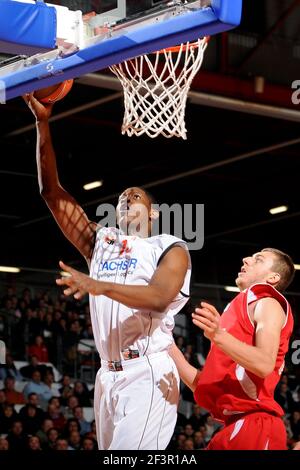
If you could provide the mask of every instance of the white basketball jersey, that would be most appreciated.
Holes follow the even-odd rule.
[[[124,360],[123,352],[129,349],[138,351],[140,356],[147,355],[165,350],[173,342],[171,333],[174,326],[174,315],[179,312],[188,300],[191,271],[191,262],[189,265],[181,291],[168,307],[164,313],[130,308],[103,295],[99,296],[90,296],[90,311],[95,343],[101,358],[108,361],[115,361]],[[95,246],[91,263],[90,276],[96,280],[129,285],[148,285],[155,271],[164,255],[173,245],[179,245],[187,249],[186,243],[180,239],[166,234],[145,238],[123,235],[117,228],[102,228],[97,232]]]

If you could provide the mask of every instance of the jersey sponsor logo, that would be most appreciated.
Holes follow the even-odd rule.
[[[136,268],[138,260],[136,258],[132,258],[130,259],[108,261],[100,262],[100,270],[103,271],[124,271],[129,269],[133,270]]]
[[[104,242],[108,244],[109,245],[113,245],[115,243],[115,239],[110,236],[105,236],[104,238]]]
[[[120,256],[124,254],[129,253],[131,252],[132,248],[128,246],[128,239],[127,241],[126,239],[122,241],[121,244],[120,252]]]

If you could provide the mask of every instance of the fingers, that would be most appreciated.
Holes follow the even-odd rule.
[[[65,271],[70,272],[70,271],[72,268],[66,264],[61,260],[59,262],[59,266]]]
[[[212,305],[205,302],[201,302],[201,307],[206,309],[213,313],[213,314],[218,315],[219,315],[219,314],[215,307]]]
[[[206,309],[198,308],[196,308],[194,313],[192,315],[193,317],[199,315],[197,316],[201,316],[210,320],[213,321],[216,319],[216,315],[212,313]]]
[[[22,97],[26,104],[29,105],[31,101],[32,102],[38,102],[34,96],[34,92],[30,92],[32,93],[25,93]]]
[[[77,300],[80,300],[83,296],[84,294],[81,292],[79,291],[74,294],[74,298]]]
[[[65,296],[68,296],[73,295],[75,299],[81,299],[83,295],[83,294],[78,287],[75,282],[69,277],[64,278],[56,279],[56,284],[62,286],[68,286],[68,288],[64,289],[63,292]]]
[[[30,95],[28,94],[24,94],[26,95],[22,95],[22,97],[26,104],[28,105],[30,100]]]
[[[70,287],[69,288],[64,290],[63,292],[65,296],[69,296],[73,294],[77,291],[77,289],[75,290]]]
[[[75,270],[66,264],[61,260],[59,262],[59,266],[62,267],[60,268],[72,275],[73,274],[75,273]]]
[[[64,285],[69,286],[71,286],[73,282],[73,280],[69,276],[67,277],[62,277],[58,279],[56,279],[56,281],[57,285],[64,286]]]
[[[74,282],[70,279],[72,278],[59,278],[61,279],[56,279],[56,284],[60,286],[68,286],[68,288],[63,290],[64,295],[68,296],[71,295],[77,291],[77,286],[75,289]]]
[[[192,314],[193,322],[195,321],[198,322],[207,327],[210,328],[216,329],[218,326],[218,322],[217,322],[213,319],[211,319],[201,315],[198,315]]]
[[[194,324],[195,325],[199,328],[203,330],[205,336],[209,338],[210,336],[211,334],[212,336],[215,330],[216,329],[208,327],[206,324],[201,321],[194,319],[192,320]]]

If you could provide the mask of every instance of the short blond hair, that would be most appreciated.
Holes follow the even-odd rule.
[[[272,253],[277,257],[274,261],[272,269],[274,269],[280,276],[280,280],[276,286],[275,286],[277,290],[282,291],[286,290],[286,288],[290,285],[294,278],[295,273],[295,269],[293,261],[291,257],[287,254],[278,249],[272,248],[263,248],[262,253],[267,251]]]

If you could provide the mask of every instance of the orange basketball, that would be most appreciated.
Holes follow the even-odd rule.
[[[73,79],[69,79],[71,80],[65,80],[64,82],[57,84],[38,90],[34,92],[34,97],[40,101],[41,103],[50,104],[54,103],[64,98],[68,93],[71,89],[73,84]]]

